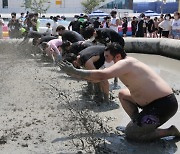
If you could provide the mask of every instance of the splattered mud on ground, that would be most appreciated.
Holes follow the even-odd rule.
[[[179,142],[168,138],[151,143],[140,143],[128,142],[124,137],[124,133],[115,131],[116,126],[120,125],[125,127],[129,120],[129,119],[121,107],[117,98],[118,90],[113,90],[114,103],[110,105],[104,104],[100,106],[96,105],[91,98],[87,97],[82,89],[86,88],[86,81],[77,81],[60,71],[59,68],[53,66],[51,62],[41,58],[37,50],[33,46],[25,45],[19,46],[19,41],[16,40],[12,41],[0,43],[0,85],[1,89],[0,94],[0,101],[1,105],[0,110],[0,153],[13,154],[25,153],[28,154],[60,154],[64,153],[71,154],[85,152],[80,148],[84,147],[88,147],[87,140],[92,142],[92,134],[86,134],[94,129],[93,137],[104,139],[107,148],[104,148],[102,142],[95,142],[100,145],[99,149],[105,153],[129,154],[133,153],[141,154],[178,153]],[[169,74],[165,76],[171,78],[166,80],[168,80],[177,95],[179,92],[180,86],[172,78],[173,75]],[[177,125],[178,129],[180,127],[180,123],[174,119],[178,119],[179,113],[166,125],[168,126],[172,123]],[[90,123],[89,127],[85,129],[82,126],[82,118],[86,124]],[[160,74],[168,73],[162,70],[161,70]],[[37,51],[37,55],[33,56],[34,51]],[[87,129],[91,126],[95,126],[89,130]],[[122,89],[123,85],[119,83]],[[85,121],[89,118],[92,120]],[[82,117],[81,121],[78,117]]]

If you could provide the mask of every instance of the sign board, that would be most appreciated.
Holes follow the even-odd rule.
[[[61,5],[62,4],[62,0],[56,0],[56,5]]]

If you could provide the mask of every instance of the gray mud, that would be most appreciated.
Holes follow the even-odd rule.
[[[103,135],[109,149],[106,153],[129,154],[153,154],[159,153],[166,154],[179,153],[180,151],[178,148],[180,146],[179,142],[171,138],[167,138],[151,143],[140,143],[130,142],[125,139],[123,133],[115,131],[117,125],[125,126],[130,120],[125,113],[120,105],[117,97],[118,89],[112,91],[114,104],[98,106],[88,97],[83,93],[82,88],[86,86],[86,81],[77,81],[60,71],[59,68],[53,66],[51,62],[46,59],[44,59],[39,55],[39,51],[32,46],[28,45],[19,46],[20,41],[14,40],[12,41],[0,42],[0,85],[1,89],[0,94],[0,101],[1,105],[0,110],[0,153],[13,154],[25,153],[28,154],[58,154],[62,153],[73,154],[83,150],[74,146],[71,138],[72,134],[76,136],[81,135],[81,129],[77,129],[75,121],[69,121],[72,115],[68,107],[74,108],[74,111],[78,111],[87,109],[95,115],[98,114],[102,119],[104,124],[112,127],[112,131]],[[180,74],[179,70],[180,62],[178,61],[158,56],[131,54],[129,54],[143,61],[149,65],[163,77],[171,86],[174,90],[179,102],[180,100],[179,94],[180,86]],[[163,127],[168,127],[172,124],[175,124],[180,130],[180,121],[178,120],[180,115],[179,110],[178,113],[168,122]],[[37,55],[35,56],[31,54],[36,51]],[[123,85],[119,82],[120,87],[123,88]],[[110,80],[111,84],[114,80]]]

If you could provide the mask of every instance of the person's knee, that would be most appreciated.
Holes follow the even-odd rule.
[[[140,134],[141,131],[137,128],[140,126],[138,126],[134,123],[131,121],[126,127],[125,132],[126,138],[132,140],[139,140],[139,139],[142,134]]]

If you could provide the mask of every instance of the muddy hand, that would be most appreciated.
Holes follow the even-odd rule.
[[[58,62],[57,64],[61,69],[63,71],[69,75],[75,75],[76,74],[76,70],[74,66],[70,63],[66,61],[60,61],[62,62]]]

